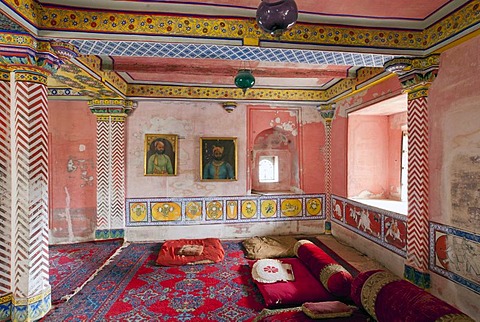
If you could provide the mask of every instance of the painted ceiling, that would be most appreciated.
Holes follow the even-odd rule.
[[[3,14],[2,30],[18,33],[22,29],[37,39],[68,42],[78,50],[79,56],[66,63],[49,81],[49,87],[57,93],[68,88],[67,94],[98,98],[104,96],[139,99],[146,98],[192,98],[306,101],[328,101],[361,82],[373,80],[384,75],[383,64],[397,56],[422,56],[440,52],[453,44],[478,33],[480,22],[480,1],[452,0],[415,1],[411,0],[384,1],[380,0],[296,0],[300,16],[295,26],[277,38],[267,33],[256,24],[255,16],[260,0],[198,0],[182,1],[160,0],[148,1],[70,0],[0,0],[0,10]],[[251,69],[256,79],[255,87],[244,97],[234,85],[234,78],[238,69]]]

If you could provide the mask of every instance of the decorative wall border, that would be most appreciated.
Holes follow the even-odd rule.
[[[104,229],[100,230],[96,230],[95,233],[95,240],[103,240],[110,239],[123,238],[125,237],[125,233],[124,229]]]
[[[430,244],[430,270],[452,281],[465,287],[480,295],[480,235],[468,232],[452,227],[433,222],[430,222],[429,232]],[[461,244],[456,243],[460,241]]]
[[[218,224],[303,220],[325,220],[325,194],[293,194],[291,195],[268,195],[236,196],[180,198],[132,198],[126,199],[126,227],[177,225]]]
[[[356,202],[350,199],[332,195],[332,212],[331,217],[332,221],[360,235],[405,258],[406,256],[406,241],[407,243],[406,229],[407,217],[404,215]]]

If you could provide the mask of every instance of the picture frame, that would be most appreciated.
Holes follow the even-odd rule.
[[[200,177],[202,181],[237,181],[237,137],[200,137]]]
[[[144,145],[144,176],[173,176],[177,175],[177,171],[178,139],[178,135],[172,134],[145,134]],[[163,143],[163,153],[157,153],[157,148],[158,150]]]

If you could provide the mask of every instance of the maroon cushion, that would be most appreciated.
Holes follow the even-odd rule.
[[[323,286],[318,279],[313,276],[305,265],[297,258],[282,258],[281,261],[291,265],[293,270],[295,279],[294,281],[270,283],[261,283],[254,280],[263,298],[267,308],[273,308],[299,306],[305,302],[330,301],[335,299]],[[249,261],[251,268],[256,261]]]
[[[352,284],[352,297],[355,303],[363,308],[378,321],[398,321],[421,322],[431,322],[444,320],[453,321],[474,321],[454,307],[415,285],[388,272],[383,270],[374,270],[361,273],[355,278]]]
[[[383,286],[379,292],[377,297],[377,301],[375,305],[375,313],[379,321],[392,321],[396,318],[402,321],[417,322],[442,321],[448,317],[450,321],[461,321],[465,322],[469,321],[473,322],[475,320],[471,320],[459,310],[408,281],[404,280],[397,280]]]
[[[304,263],[315,277],[321,281],[321,282],[328,291],[334,295],[341,298],[350,298],[351,285],[353,278],[351,274],[320,248],[311,242],[304,240],[300,240],[295,247],[297,257]]]
[[[359,307],[362,307],[361,298],[361,294],[362,288],[366,280],[372,275],[377,272],[379,272],[382,270],[372,270],[368,271],[360,272],[353,280],[351,286],[351,298],[355,304]]]

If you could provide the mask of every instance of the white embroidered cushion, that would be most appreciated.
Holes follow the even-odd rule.
[[[279,260],[275,259],[260,259],[255,262],[252,267],[252,276],[255,281],[262,283],[273,283],[281,281],[294,281],[294,276],[291,264],[283,263]]]

